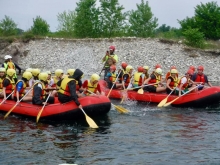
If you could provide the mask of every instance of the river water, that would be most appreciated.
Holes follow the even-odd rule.
[[[205,164],[216,165],[220,163],[220,129],[219,125],[220,119],[220,107],[198,109],[188,108],[179,108],[169,107],[160,109],[155,105],[147,103],[141,103],[133,101],[127,101],[121,106],[132,111],[127,114],[120,114],[113,109],[105,117],[93,118],[99,126],[98,130],[89,128],[85,120],[68,122],[56,123],[49,121],[45,121],[36,125],[35,121],[27,118],[22,118],[11,114],[6,120],[3,119],[4,113],[0,113],[0,163],[6,165],[37,165],[35,164],[56,165],[64,163],[83,165],[102,165],[107,164],[114,165],[137,164],[143,165],[147,164],[166,165]],[[117,99],[112,102],[117,105],[120,103]]]

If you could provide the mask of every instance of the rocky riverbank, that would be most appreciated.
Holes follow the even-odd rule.
[[[145,39],[139,38],[125,38],[103,39],[71,39],[73,40],[48,38],[47,37],[43,39],[32,40],[27,43],[16,41],[11,44],[1,48],[0,55],[1,62],[4,62],[4,55],[9,54],[13,55],[13,60],[19,64],[23,68],[39,68],[43,71],[49,70],[53,72],[55,70],[59,68],[66,71],[69,68],[79,68],[83,70],[87,76],[93,73],[99,73],[103,66],[101,60],[110,45],[116,45],[116,53],[119,57],[118,68],[120,64],[123,60],[131,65],[136,69],[140,65],[148,65],[152,69],[155,64],[160,63],[165,74],[168,71],[170,66],[176,65],[181,75],[187,70],[190,65],[198,66],[199,65],[204,65],[206,74],[208,75],[210,80],[215,81],[220,81],[219,73],[220,59],[220,50],[203,50],[188,48],[179,42],[175,42],[149,38]]]

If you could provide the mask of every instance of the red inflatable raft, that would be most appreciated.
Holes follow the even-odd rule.
[[[174,106],[181,107],[204,107],[209,106],[215,104],[219,104],[220,98],[220,88],[216,86],[212,87],[210,87],[197,92],[193,92],[185,95],[181,97],[171,104]],[[144,94],[140,94],[135,91],[131,90],[127,90],[127,98],[133,100],[147,102],[159,103],[168,96],[167,95],[166,93],[154,93],[144,92]],[[108,97],[116,99],[121,99],[125,91],[114,89],[113,89]],[[108,94],[110,89],[109,90],[106,86],[106,81],[102,80],[99,82],[102,88],[106,95]],[[174,95],[170,95],[172,96],[169,96],[167,102],[169,102],[178,97],[179,96]]]
[[[56,97],[56,99],[55,104],[50,104],[46,106],[45,107],[40,117],[40,121],[42,119],[54,120],[52,121],[61,120],[71,120],[76,119],[85,118],[84,114],[83,113],[73,101],[64,104],[60,104]],[[100,116],[106,114],[110,111],[111,105],[111,103],[109,99],[105,96],[86,96],[88,97],[79,98],[79,101],[83,107],[84,110],[88,116]],[[32,117],[36,118],[36,115],[37,117],[39,111],[41,110],[42,106],[34,105],[30,103],[22,102],[16,106],[16,108],[10,113],[17,114],[24,116]],[[16,103],[17,102],[11,100],[7,100],[1,105],[0,106],[0,110],[6,112],[8,112]],[[0,99],[1,103],[2,99]]]

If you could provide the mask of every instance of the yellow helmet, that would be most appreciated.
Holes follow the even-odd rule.
[[[32,76],[31,72],[26,71],[24,72],[22,77],[27,79],[29,81],[32,77]]]
[[[8,69],[7,71],[7,75],[9,75],[11,77],[16,73],[14,69]]]
[[[33,69],[31,68],[29,68],[24,71],[30,72],[31,72],[31,74]]]
[[[130,72],[131,68],[132,69],[134,68],[130,65],[129,64],[126,68],[126,71],[127,73]]]
[[[40,75],[40,69],[32,69],[32,75],[36,77],[36,75],[37,77],[39,73]]]
[[[55,75],[58,77],[62,76],[60,75],[63,74],[63,70],[62,69],[59,69],[55,70]]]
[[[90,80],[91,82],[98,81],[100,78],[101,77],[97,74],[92,74]]]
[[[171,69],[170,73],[173,74],[177,74],[178,73],[177,69]]]
[[[155,71],[157,74],[162,75],[162,69],[161,68],[157,68]]]
[[[40,73],[38,77],[39,79],[40,80],[41,80],[46,82],[48,78],[48,74],[45,72],[41,72],[43,73]]]
[[[149,66],[144,66],[142,67],[146,70],[149,70]]]
[[[50,71],[46,71],[47,74],[50,75],[51,75],[51,72]]]
[[[76,69],[69,69],[68,68],[67,73],[71,76],[74,74],[75,70]]]
[[[1,69],[0,67],[0,72],[6,72],[6,69],[2,67]]]

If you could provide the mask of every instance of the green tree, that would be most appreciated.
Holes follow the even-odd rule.
[[[204,46],[204,34],[199,31],[199,29],[193,29],[189,28],[183,32],[184,35],[186,40],[185,43],[187,45],[194,47],[203,48]]]
[[[99,9],[95,7],[96,0],[80,0],[80,2],[75,4],[77,4],[76,10],[75,8],[76,14],[76,15],[73,27],[74,27],[74,33],[76,37],[84,38],[87,37],[99,37],[100,35],[100,28],[99,13],[100,15]]]
[[[153,14],[149,5],[148,4],[148,0],[145,4],[144,0],[142,0],[141,3],[136,5],[137,6],[137,10],[133,10],[130,12],[129,21],[130,25],[129,32],[132,36],[141,37],[148,37],[153,35],[156,27],[158,26],[157,21],[158,23],[158,19],[157,18],[153,18]]]
[[[102,33],[104,37],[111,37],[118,36],[123,33],[124,33],[125,29],[126,22],[126,13],[124,13],[121,11],[125,8],[123,6],[119,5],[119,4],[118,0],[100,0],[100,6],[101,4],[100,11],[101,9],[101,14],[100,18],[102,27]]]
[[[158,32],[167,32],[171,30],[171,27],[170,26],[166,26],[166,24],[162,24],[158,29],[155,30]]]
[[[48,34],[50,32],[49,28],[50,28],[49,24],[43,19],[39,16],[37,16],[36,19],[33,19],[33,26],[31,28],[32,33],[35,35],[40,35],[44,36]]]
[[[63,13],[58,13],[57,20],[58,18],[58,28],[57,30],[66,34],[66,35],[73,36],[74,34],[74,23],[76,16],[76,15],[75,11],[67,11],[69,12],[64,11]]]
[[[199,29],[199,32],[203,33],[206,39],[219,39],[220,37],[220,7],[218,7],[217,2],[209,2],[205,4],[201,3],[201,4],[196,6],[195,11],[195,16],[194,16],[191,18],[187,17],[186,19],[180,21],[179,19],[178,22],[180,23],[182,31],[185,31],[190,28],[193,29]]]
[[[3,36],[7,36],[14,35],[17,33],[17,25],[10,17],[5,15],[5,18],[0,21],[0,32]]]

